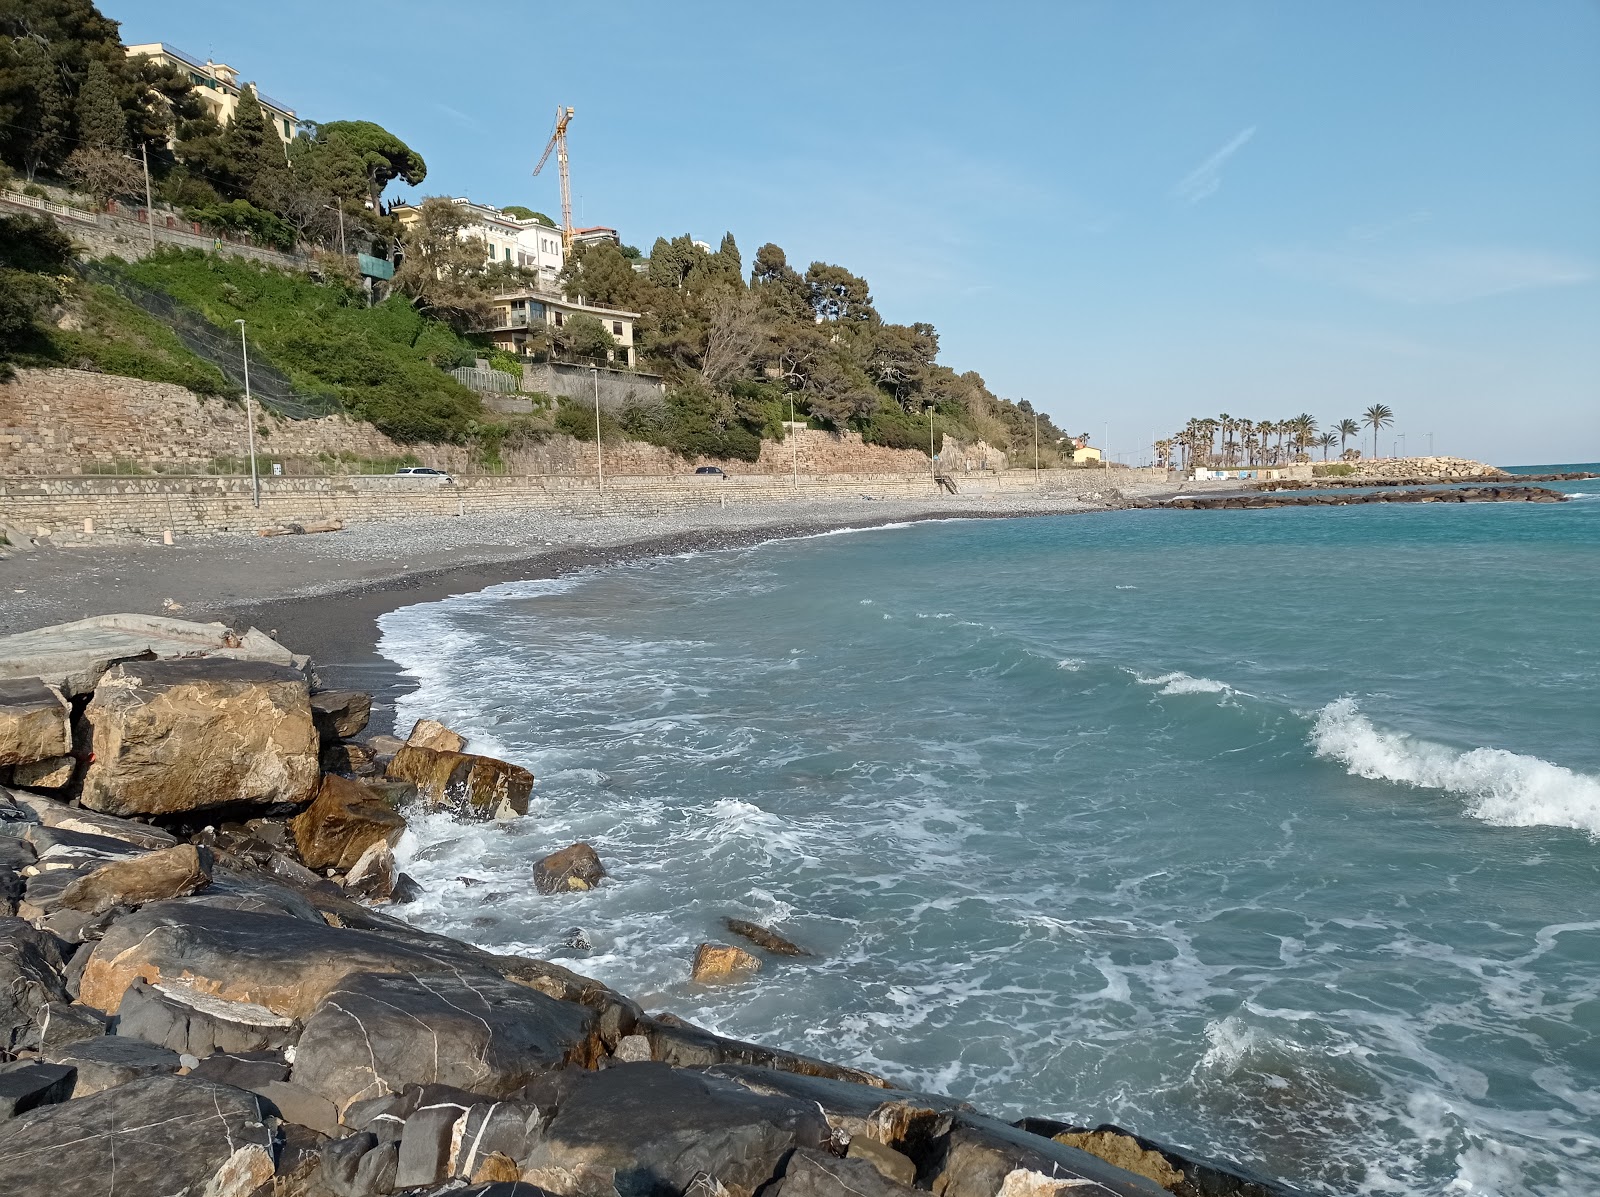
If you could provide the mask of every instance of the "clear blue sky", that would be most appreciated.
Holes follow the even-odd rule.
[[[657,234],[735,235],[746,258],[772,240],[795,262],[834,261],[866,277],[886,319],[935,323],[949,365],[980,371],[999,394],[1030,399],[1066,426],[1131,457],[1192,414],[1276,418],[1309,411],[1327,423],[1385,401],[1408,449],[1458,453],[1504,463],[1600,460],[1600,4],[1593,0],[1410,0],[986,3],[610,3],[605,5],[441,4],[407,0],[221,5],[212,0],[101,0],[129,41],[160,40],[229,63],[308,119],[375,119],[422,152],[430,168],[422,190],[558,212],[555,174],[530,178],[559,102],[577,108],[571,139],[577,222],[610,225],[647,251]]]

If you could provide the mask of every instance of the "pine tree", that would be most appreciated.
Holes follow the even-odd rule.
[[[84,84],[77,101],[78,137],[80,145],[125,152],[128,144],[128,129],[126,115],[117,100],[111,75],[104,62],[94,58],[89,64]]]
[[[15,43],[17,60],[12,72],[16,83],[7,89],[12,97],[9,137],[29,181],[33,180],[40,169],[57,167],[69,150],[69,111],[60,81],[58,68],[48,51],[32,39],[20,39]]]
[[[280,191],[280,184],[286,168],[286,156],[281,140],[268,124],[253,87],[242,88],[233,116],[223,133],[222,148],[233,192],[260,207],[272,209]]]

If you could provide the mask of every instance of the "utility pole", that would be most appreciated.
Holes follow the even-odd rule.
[[[593,372],[595,411],[596,442],[597,464],[597,477],[600,497],[603,497],[604,491],[603,464],[601,441],[601,416],[598,366],[594,366]]]
[[[245,335],[245,321],[238,318],[235,322],[240,328],[247,412],[248,443],[251,468],[253,503],[256,508],[261,507],[260,487],[254,438],[253,403],[250,389],[248,367],[248,353]]]
[[[798,487],[797,438],[797,431],[794,426],[796,422],[793,395],[791,390],[789,394],[790,417],[790,425],[788,433],[791,439],[793,479],[793,488],[797,493]]]
[[[1035,473],[1036,471],[1036,489],[1042,489],[1042,481],[1040,469],[1040,455],[1038,429],[1039,429],[1039,416],[1036,411],[1034,417],[1034,442],[1036,462]]]
[[[146,196],[146,207],[147,229],[150,249],[154,252],[155,246],[153,200],[150,174],[148,164],[148,143],[141,141],[141,155],[143,164]]]

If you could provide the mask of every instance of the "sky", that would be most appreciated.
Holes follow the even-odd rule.
[[[777,242],[795,265],[827,260],[866,277],[885,320],[935,324],[946,365],[980,372],[998,395],[1027,400],[1126,462],[1148,461],[1151,441],[1199,415],[1281,419],[1309,411],[1327,426],[1381,401],[1396,412],[1379,454],[1436,451],[1507,464],[1600,461],[1600,0],[1346,0],[1288,4],[1275,0],[1058,0],[1052,3],[663,3],[441,5],[414,0],[219,5],[213,0],[99,0],[129,42],[158,41],[229,64],[305,119],[373,119],[424,155],[429,176],[417,191],[560,213],[554,166],[531,178],[559,105],[570,105],[575,223],[609,225],[647,252],[655,237],[687,232],[713,244],[731,230],[749,264],[760,244]]]

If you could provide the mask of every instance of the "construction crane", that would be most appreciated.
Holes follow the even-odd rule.
[[[574,237],[567,139],[567,130],[575,109],[558,105],[556,123],[552,134],[537,165],[532,172],[534,176],[539,175],[554,149],[556,153],[559,173],[562,217],[562,237],[565,255],[571,255]]]

